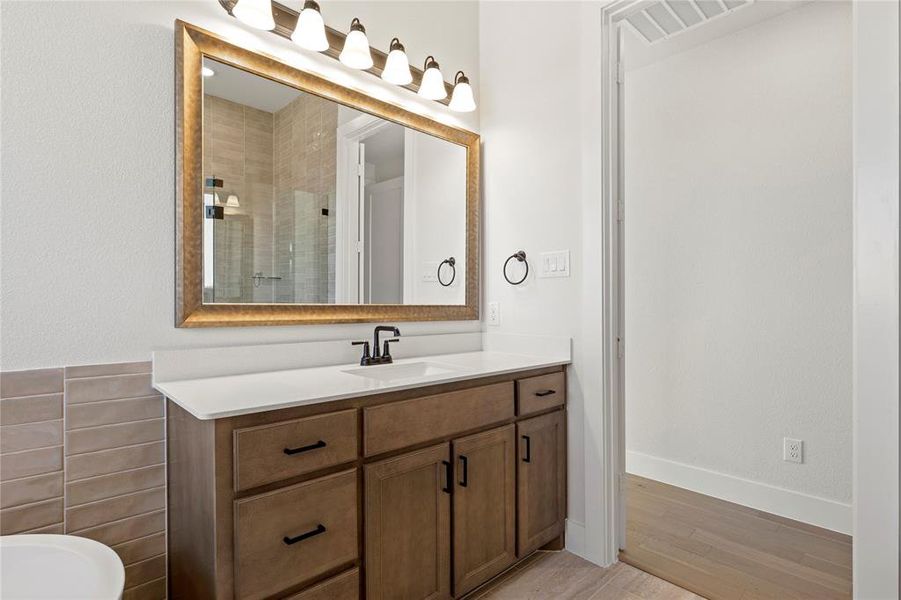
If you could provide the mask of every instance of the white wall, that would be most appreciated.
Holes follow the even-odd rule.
[[[838,502],[818,524],[849,531],[851,491],[851,203],[851,6],[849,2],[816,2],[626,74],[626,236],[626,450]],[[782,461],[782,437],[804,439],[804,465]],[[646,455],[626,465],[630,472],[649,461]]]
[[[4,93],[2,109],[2,284],[2,370],[148,359],[153,348],[359,337],[370,331],[371,325],[288,327],[191,330],[174,328],[174,20],[179,17],[248,47],[263,50],[294,64],[453,124],[478,130],[479,113],[460,116],[365,74],[350,71],[333,60],[301,50],[276,36],[247,30],[212,2],[2,2],[2,74]],[[413,58],[434,52],[449,79],[458,67],[478,81],[478,12],[474,2],[331,2],[323,9],[327,23],[339,27],[354,12],[365,22],[373,43],[385,46],[392,36],[400,36]],[[473,322],[404,324],[404,334],[479,330],[479,323]]]
[[[899,107],[899,2],[861,1],[854,5],[854,170],[854,441],[854,597],[863,600],[899,598]]]
[[[573,360],[568,379],[568,548],[584,553],[586,543],[603,546],[603,540],[584,540],[586,509],[584,458],[601,432],[583,430],[585,402],[600,403],[599,244],[597,227],[600,192],[599,144],[600,46],[600,2],[487,2],[481,3],[481,123],[483,139],[483,302],[499,302],[500,326],[487,326],[488,331],[566,335],[573,337]],[[545,279],[535,278],[541,251],[571,250],[571,278]],[[533,269],[526,283],[515,288],[504,281],[501,269],[505,259],[519,248],[526,251]],[[596,516],[604,507],[592,506],[589,511]]]
[[[404,302],[410,304],[465,304],[466,258],[466,183],[467,153],[465,148],[418,131],[406,130],[404,138]],[[437,274],[439,264],[450,256],[455,258],[456,275],[450,285],[444,287],[435,280],[425,280],[426,275],[433,276]],[[442,281],[448,281],[453,273],[446,264],[441,271]]]

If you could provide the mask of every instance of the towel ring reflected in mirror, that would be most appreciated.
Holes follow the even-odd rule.
[[[529,272],[529,265],[526,259],[526,254],[524,250],[518,250],[506,259],[503,268],[503,274],[506,281],[510,284],[515,286],[523,283],[528,278]],[[514,281],[509,278],[507,274],[507,268],[510,261],[515,259],[519,262],[524,263],[525,267],[525,272],[520,280]]]
[[[438,281],[442,286],[447,287],[451,285],[454,281],[456,276],[456,270],[455,266],[456,262],[455,258],[451,256],[440,263],[437,270],[437,277]],[[443,265],[447,264],[451,268],[452,272],[450,279],[446,284],[441,277],[441,270]]]

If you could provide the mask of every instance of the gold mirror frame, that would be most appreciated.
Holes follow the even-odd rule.
[[[176,95],[176,327],[211,327],[448,320],[475,320],[479,318],[479,190],[480,136],[472,132],[445,125],[290,66],[271,57],[236,46],[212,33],[177,19],[175,23]],[[250,304],[204,304],[202,296],[203,215],[198,205],[202,196],[202,112],[203,100],[201,67],[204,56],[209,58],[312,94],[361,110],[379,117],[463,146],[467,149],[465,305]]]

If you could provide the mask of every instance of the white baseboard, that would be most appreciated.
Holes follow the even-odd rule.
[[[570,519],[566,519],[565,524],[565,546],[566,550],[583,558],[586,558],[585,553],[585,544],[586,532],[584,524]]]
[[[780,516],[850,535],[852,530],[852,509],[851,505],[713,471],[632,451],[626,451],[626,472]]]

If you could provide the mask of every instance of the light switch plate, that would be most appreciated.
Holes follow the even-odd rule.
[[[423,261],[422,281],[427,282],[437,282],[438,280],[437,271],[439,262],[435,261]]]
[[[538,273],[538,277],[543,278],[566,277],[570,276],[570,250],[561,250],[541,253],[539,258]]]

